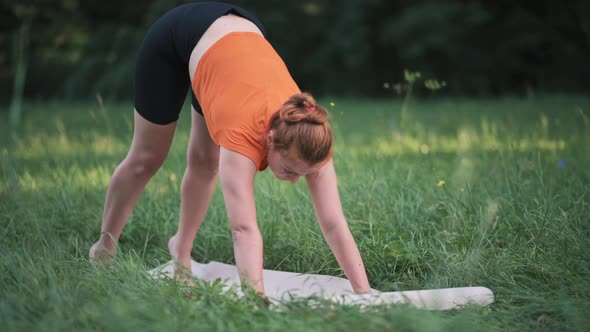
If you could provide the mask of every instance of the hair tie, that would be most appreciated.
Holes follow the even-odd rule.
[[[306,108],[308,112],[312,112],[316,110],[316,107],[314,106],[309,106],[311,107],[306,107]]]

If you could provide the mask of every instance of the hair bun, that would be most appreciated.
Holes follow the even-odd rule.
[[[328,111],[322,106],[317,104],[313,96],[308,93],[300,93],[292,96],[281,108],[280,115],[281,120],[287,123],[296,123],[302,121],[306,121],[313,124],[322,124],[328,120]]]

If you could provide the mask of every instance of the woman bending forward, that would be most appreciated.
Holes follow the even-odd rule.
[[[169,241],[169,251],[178,267],[190,268],[191,252],[194,239],[207,211],[219,175],[233,239],[235,259],[241,280],[260,293],[264,293],[263,272],[263,242],[257,223],[254,195],[254,179],[257,172],[269,168],[276,178],[294,183],[301,177],[305,177],[321,229],[330,247],[356,293],[370,292],[364,265],[343,213],[337,187],[337,179],[331,156],[333,135],[327,121],[328,113],[310,94],[301,93],[281,58],[265,38],[264,29],[257,18],[239,7],[221,3],[194,3],[180,6],[163,15],[149,30],[139,52],[136,69],[134,92],[134,135],[128,154],[113,173],[106,197],[100,239],[90,248],[90,259],[105,260],[116,252],[116,243],[145,186],[164,162],[172,142],[177,120],[188,89],[192,87],[192,123],[187,155],[187,167],[182,181],[180,219],[178,231]]]

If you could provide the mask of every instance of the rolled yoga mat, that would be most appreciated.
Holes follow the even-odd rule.
[[[352,287],[347,279],[333,276],[269,270],[264,269],[263,274],[266,295],[273,304],[279,304],[296,298],[317,297],[332,301],[339,304],[367,306],[374,305],[397,304],[407,304],[418,308],[432,310],[448,310],[468,305],[486,306],[494,302],[494,295],[490,289],[483,287],[468,287],[388,292],[380,292],[374,289],[372,294],[354,294]],[[224,283],[224,289],[236,288],[236,294],[241,295],[240,282],[236,266],[213,261],[206,264],[202,264],[191,260],[192,276],[210,283],[219,279]],[[155,278],[166,277],[173,277],[174,266],[172,260],[167,263],[148,271],[149,275]]]

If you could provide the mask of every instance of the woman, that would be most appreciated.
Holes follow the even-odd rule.
[[[241,279],[259,293],[264,293],[262,238],[257,225],[253,187],[255,174],[268,166],[277,178],[295,183],[305,175],[322,232],[356,293],[370,292],[363,263],[342,211],[334,168],[331,158],[332,132],[327,122],[328,113],[308,94],[302,94],[290,75],[283,61],[267,41],[261,23],[251,14],[236,6],[220,3],[192,3],[175,8],[159,19],[148,31],[139,53],[135,79],[135,107],[133,140],[128,154],[114,172],[107,192],[100,240],[90,248],[90,259],[103,260],[116,253],[115,243],[147,183],[162,165],[171,145],[179,113],[190,83],[192,87],[192,124],[187,155],[187,166],[181,185],[181,207],[178,231],[169,241],[169,252],[179,267],[189,268],[193,241],[205,215],[219,174],[233,239],[235,259]]]

